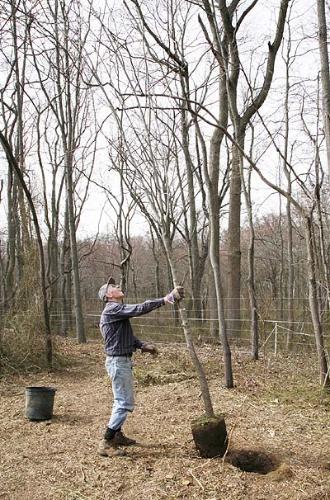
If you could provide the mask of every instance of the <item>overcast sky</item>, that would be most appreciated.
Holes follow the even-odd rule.
[[[316,79],[318,69],[318,55],[316,19],[316,2],[309,0],[295,0],[292,12],[292,43],[295,47],[298,40],[304,39],[299,46],[297,60],[292,69],[292,81]],[[275,21],[278,11],[280,0],[260,0],[258,5],[246,19],[242,33],[244,37],[241,54],[243,65],[247,65],[251,58],[251,49],[254,48],[252,60],[255,67],[264,59],[268,40],[272,39],[275,27]],[[92,185],[83,213],[79,230],[79,237],[93,236],[99,227],[101,232],[107,233],[112,231],[113,212],[106,203],[106,197],[100,188]],[[276,130],[276,121],[282,118],[281,113],[277,111],[283,90],[284,68],[280,53],[277,60],[273,86],[265,105],[261,109],[262,116],[268,117],[274,113],[273,126]],[[270,211],[278,211],[279,201],[278,195],[272,194],[268,188],[254,176],[254,191],[255,213],[261,215]],[[104,141],[100,140],[99,151],[94,178],[98,184],[108,183],[107,168],[108,160]],[[259,162],[271,175],[276,171],[278,160],[274,150],[266,153]],[[140,234],[145,232],[146,227],[142,218],[137,216],[131,233]],[[0,178],[6,182],[6,163],[2,152],[0,152]],[[0,206],[1,229],[5,227],[5,193],[3,193],[1,207]],[[295,130],[295,121],[292,120],[292,134],[299,136],[301,130]],[[263,146],[262,140],[257,147],[257,154],[261,154]],[[295,97],[296,101],[293,105],[299,107],[299,92]],[[308,118],[313,122],[315,118],[312,113]],[[304,169],[303,161],[299,158],[300,163]],[[112,176],[112,183],[116,182]],[[242,5],[248,5],[247,1]]]

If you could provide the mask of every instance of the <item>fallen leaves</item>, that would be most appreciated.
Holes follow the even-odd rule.
[[[81,346],[66,342],[66,355],[74,357],[74,370],[67,368],[52,374],[23,375],[0,381],[1,498],[8,500],[23,498],[27,500],[123,500],[166,500],[171,499],[200,500],[277,498],[277,500],[300,497],[302,491],[311,498],[315,491],[326,492],[330,487],[329,459],[325,450],[330,449],[327,408],[300,399],[298,404],[287,396],[283,398],[280,391],[285,388],[289,395],[293,394],[297,383],[296,364],[278,357],[272,360],[272,370],[277,373],[275,383],[265,361],[251,364],[246,353],[236,352],[233,357],[236,388],[230,391],[222,388],[222,353],[218,348],[198,347],[198,352],[205,365],[210,382],[210,390],[216,413],[224,413],[230,434],[230,445],[236,448],[246,448],[257,444],[283,458],[281,466],[274,472],[264,476],[243,472],[219,459],[201,459],[194,447],[190,429],[192,419],[203,414],[203,402],[198,397],[200,390],[184,346],[163,345],[161,355],[156,360],[136,355],[134,363],[152,383],[142,385],[137,382],[136,393],[136,409],[125,425],[128,436],[137,437],[142,446],[129,448],[126,458],[97,457],[96,449],[109,415],[112,403],[110,382],[105,374],[102,346],[94,343]],[[24,418],[24,387],[38,384],[58,387],[55,398],[54,417],[50,422],[31,423]],[[312,364],[307,362],[299,365],[300,374],[311,381],[315,372]]]

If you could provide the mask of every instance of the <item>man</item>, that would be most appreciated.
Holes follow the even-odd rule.
[[[107,284],[103,285],[99,291],[99,297],[105,304],[100,321],[100,328],[103,339],[106,356],[105,367],[112,381],[112,388],[114,400],[112,411],[104,436],[99,446],[99,455],[108,456],[110,452],[113,456],[126,454],[122,450],[118,450],[118,446],[128,446],[136,444],[136,441],[125,436],[121,429],[128,415],[134,408],[134,398],[132,368],[132,355],[137,349],[157,356],[158,351],[153,345],[140,341],[133,333],[129,318],[144,315],[166,304],[172,304],[184,298],[184,289],[180,286],[176,287],[164,298],[149,300],[141,304],[129,305],[123,303],[124,294],[120,287],[115,285],[114,279],[110,278]]]

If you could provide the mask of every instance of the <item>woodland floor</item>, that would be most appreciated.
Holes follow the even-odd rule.
[[[205,499],[209,500],[232,499],[330,499],[330,398],[322,397],[317,386],[317,364],[311,356],[277,357],[270,356],[258,362],[251,362],[247,352],[233,351],[235,389],[224,390],[222,354],[219,347],[197,347],[206,369],[215,411],[224,414],[230,438],[230,450],[258,450],[276,457],[280,464],[277,470],[265,475],[244,472],[221,459],[201,459],[195,450],[190,428],[191,419],[202,414],[203,407],[197,380],[184,346],[162,345],[160,357],[154,359],[147,355],[135,354],[136,409],[125,424],[125,434],[139,440],[141,446],[129,448],[127,457],[108,458],[97,456],[97,446],[106,424],[111,407],[111,388],[104,369],[104,359],[101,343],[78,345],[69,341],[57,341],[62,353],[73,360],[70,366],[53,372],[3,377],[0,382],[0,498],[13,500],[84,499]],[[48,422],[30,422],[24,416],[25,386],[45,385],[57,388],[53,419]]]

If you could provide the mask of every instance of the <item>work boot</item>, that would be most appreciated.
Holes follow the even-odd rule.
[[[114,439],[110,440],[104,439],[102,439],[99,444],[98,449],[98,454],[101,456],[111,457],[115,457],[118,456],[118,457],[127,455],[125,451],[117,448],[118,444],[114,443]]]
[[[136,440],[127,437],[121,432],[123,431],[117,431],[115,435],[111,441],[113,442],[115,446],[131,446],[136,444]]]

